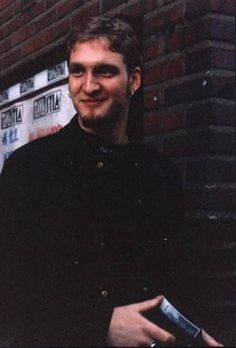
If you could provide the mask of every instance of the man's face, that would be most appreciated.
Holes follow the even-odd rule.
[[[109,41],[105,38],[99,38],[83,42],[77,42],[71,51],[69,65],[69,89],[73,103],[79,115],[79,120],[81,125],[87,128],[95,128],[124,119],[126,123],[129,104],[129,97],[130,89],[137,89],[137,80],[134,87],[134,78],[132,74],[129,77],[122,55],[109,49]]]

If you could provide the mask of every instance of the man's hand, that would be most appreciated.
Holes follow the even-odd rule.
[[[156,298],[139,303],[118,307],[114,309],[109,328],[108,335],[108,344],[115,346],[150,346],[152,342],[157,341],[165,344],[169,346],[174,345],[175,341],[175,337],[170,333],[162,329],[145,318],[142,314],[159,306],[163,298],[162,296],[157,296]]]
[[[108,332],[108,344],[114,346],[144,346],[148,347],[154,342],[158,342],[166,345],[167,346],[174,346],[176,339],[171,333],[163,329],[151,322],[142,315],[143,313],[151,310],[159,306],[163,300],[163,296],[158,296],[154,298],[143,302],[114,308]],[[202,331],[202,337],[207,346],[218,347],[223,347],[223,345],[217,341],[203,330]]]
[[[223,345],[215,340],[215,339],[208,334],[203,330],[202,331],[202,337],[204,341],[207,345],[208,346],[219,347],[223,347]]]

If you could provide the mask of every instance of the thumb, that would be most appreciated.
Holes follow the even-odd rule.
[[[202,335],[203,339],[207,344],[207,346],[219,347],[223,347],[224,345],[218,342],[211,336],[207,333],[205,332],[207,331],[202,330]]]
[[[160,305],[164,297],[161,295],[158,296],[152,299],[144,301],[144,302],[137,303],[136,306],[137,311],[141,313],[144,312],[151,310],[155,308],[159,305]]]

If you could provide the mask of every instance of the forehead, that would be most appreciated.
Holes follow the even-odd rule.
[[[110,43],[108,39],[103,37],[91,39],[83,42],[76,42],[73,47],[70,54],[70,63],[75,62],[79,62],[83,64],[89,64],[106,63],[120,65],[125,65],[123,57],[120,53],[110,50]]]

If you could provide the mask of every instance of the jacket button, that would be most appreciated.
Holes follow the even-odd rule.
[[[97,163],[97,168],[101,169],[102,168],[104,167],[104,163],[100,161],[98,162]]]
[[[101,293],[102,297],[106,298],[108,295],[108,291],[106,290],[102,290]]]

